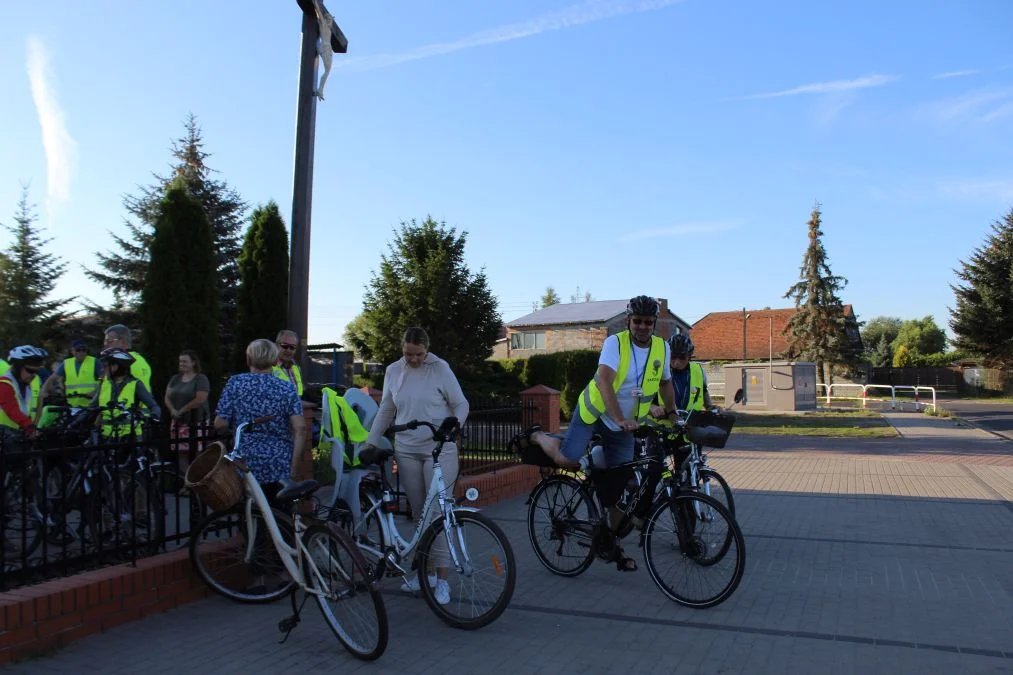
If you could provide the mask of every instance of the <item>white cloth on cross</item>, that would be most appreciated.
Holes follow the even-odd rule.
[[[332,66],[333,49],[331,44],[333,17],[323,5],[322,0],[313,0],[319,27],[319,41],[317,45],[317,51],[324,64],[324,71],[320,81],[313,93],[320,99],[324,100],[323,91]]]

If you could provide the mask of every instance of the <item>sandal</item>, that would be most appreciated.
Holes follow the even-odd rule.
[[[536,424],[531,426],[517,434],[510,440],[507,446],[507,450],[519,455],[525,449],[531,445],[530,437],[535,433],[542,430],[541,426]]]

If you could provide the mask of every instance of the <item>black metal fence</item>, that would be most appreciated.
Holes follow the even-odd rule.
[[[2,546],[0,553],[0,591],[103,566],[128,562],[178,547],[187,537],[192,527],[205,513],[182,488],[185,468],[199,450],[202,430],[194,429],[190,440],[170,439],[167,429],[151,425],[123,437],[101,438],[91,423],[74,427],[60,426],[58,431],[43,431],[38,438],[29,441],[7,429],[0,436],[0,475],[3,481],[3,497],[0,507]]]
[[[511,438],[532,423],[535,408],[531,402],[518,399],[480,399],[470,401],[470,411],[463,429],[459,451],[460,471],[461,475],[471,475],[518,463],[519,459],[511,453],[507,446]]]

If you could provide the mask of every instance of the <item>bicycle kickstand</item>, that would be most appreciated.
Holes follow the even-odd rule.
[[[284,644],[300,621],[300,614],[304,606],[310,595],[308,592],[304,593],[303,601],[296,607],[296,592],[293,590],[290,597],[294,614],[290,616],[286,617],[279,621],[278,626],[279,631],[285,633],[284,637],[280,640],[279,644]]]

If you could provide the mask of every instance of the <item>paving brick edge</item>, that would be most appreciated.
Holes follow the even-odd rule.
[[[209,597],[212,593],[192,571],[187,548],[176,551],[138,560],[136,564],[121,564],[0,593],[0,665],[51,653],[87,636]],[[479,490],[479,498],[468,505],[482,507],[529,492],[540,479],[539,469],[532,466],[517,465],[482,474],[459,477],[455,485],[455,495],[462,496],[471,486]]]

